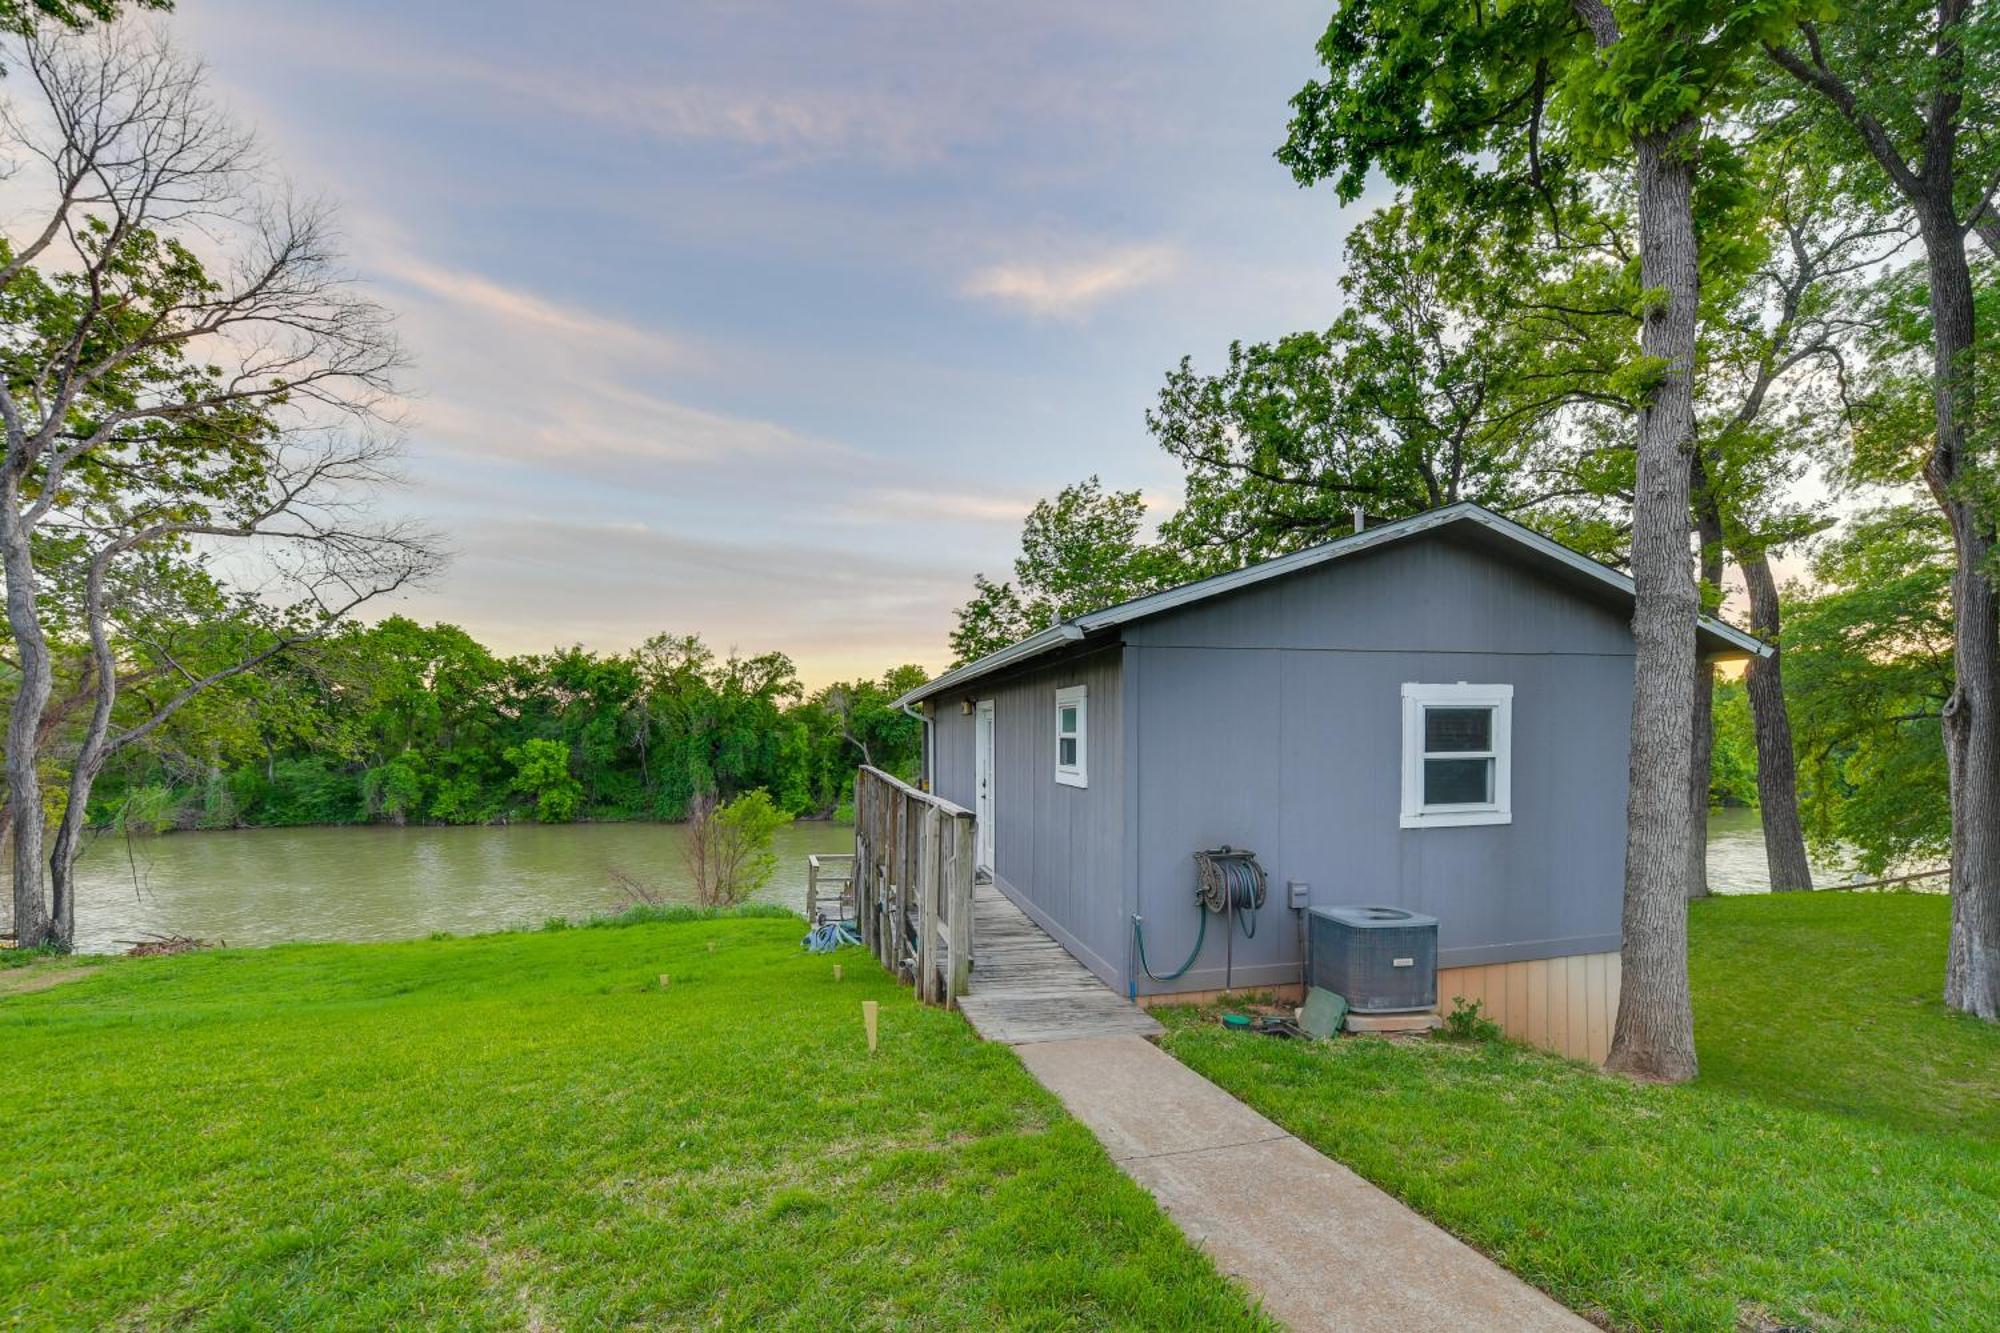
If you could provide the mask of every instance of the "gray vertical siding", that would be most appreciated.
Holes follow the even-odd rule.
[[[974,767],[976,718],[961,714],[958,698],[936,702],[932,722],[932,767],[929,775],[934,793],[968,810],[975,809]]]
[[[1619,931],[1632,644],[1623,614],[1444,537],[1428,535],[1126,626],[1127,711],[1134,731],[1131,829],[1136,895],[1155,972],[1178,966],[1194,940],[1192,851],[1221,841],[1254,848],[1271,876],[1274,902],[1261,915],[1257,938],[1232,941],[1237,986],[1297,980],[1299,956],[1296,916],[1282,905],[1286,880],[1310,882],[1313,903],[1389,902],[1438,915],[1442,963],[1449,966],[1615,949]],[[1513,684],[1512,823],[1499,826],[1403,829],[1399,825],[1402,683],[1459,681]],[[1139,980],[1141,990],[1205,990],[1223,985],[1225,942],[1213,925],[1198,966],[1169,986]]]
[[[994,872],[1000,885],[1094,972],[1115,986],[1124,985],[1127,866],[1124,709],[1119,646],[1112,644],[1075,657],[940,697],[936,702],[934,786],[938,794],[969,809],[976,808],[974,718],[962,711],[962,701],[992,698],[995,708]],[[1087,788],[1068,787],[1054,781],[1056,689],[1079,684],[1087,686]]]

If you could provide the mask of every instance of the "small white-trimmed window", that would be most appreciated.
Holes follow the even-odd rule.
[[[1087,691],[1084,685],[1059,688],[1055,693],[1056,731],[1055,780],[1059,784],[1081,787],[1087,786]]]
[[[1511,710],[1514,688],[1508,684],[1403,684],[1402,828],[1511,823]]]

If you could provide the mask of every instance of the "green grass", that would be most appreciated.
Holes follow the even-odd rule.
[[[1576,1309],[1614,1327],[1640,1329],[1974,1329],[1994,1327],[2000,1304],[2000,1029],[1945,1012],[1939,999],[1948,904],[1937,896],[1823,894],[1698,902],[1692,912],[1692,954],[1701,1079],[1684,1087],[1641,1086],[1511,1044],[1463,1045],[1359,1039],[1312,1045],[1223,1033],[1208,1010],[1160,1011],[1171,1027],[1166,1046],[1186,1063]]]
[[[0,1043],[10,1070],[0,1093],[0,1324],[31,1327],[829,1327],[1238,1328],[1267,1326],[1003,1048],[980,1044],[957,1016],[916,1005],[859,951],[844,951],[845,981],[833,982],[829,958],[801,954],[797,919],[685,919],[386,945],[308,945],[113,962],[68,984],[0,998]],[[881,1001],[881,1051],[863,1049],[861,1000]]]

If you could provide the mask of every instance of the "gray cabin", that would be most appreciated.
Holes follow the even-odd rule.
[[[1570,1054],[1601,1059],[1616,1002],[1634,650],[1631,579],[1489,511],[1461,503],[1070,620],[945,674],[903,698],[926,718],[925,780],[932,791],[975,812],[980,872],[1111,988],[1137,998],[1255,988],[1295,992],[1302,981],[1304,916],[1290,905],[1389,904],[1437,917],[1438,999],[1479,998],[1509,1032]],[[1156,981],[1187,959],[1201,925],[1193,853],[1222,844],[1253,850],[1272,887],[1253,936],[1209,925],[1201,952],[1176,980]],[[1704,658],[1740,658],[1769,650],[1752,637],[1705,616],[1696,631]]]

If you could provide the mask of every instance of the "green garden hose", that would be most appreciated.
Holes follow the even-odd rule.
[[[1206,925],[1209,913],[1197,903],[1198,931],[1194,946],[1187,958],[1180,967],[1164,976],[1153,974],[1147,962],[1140,916],[1134,915],[1133,920],[1138,961],[1146,976],[1156,982],[1168,982],[1178,979],[1191,968],[1199,954],[1205,939]]]

